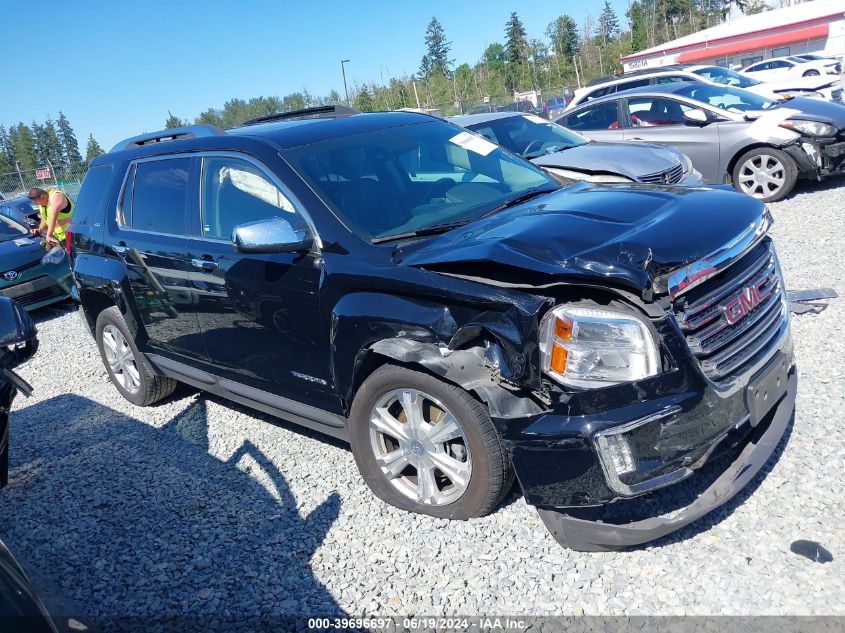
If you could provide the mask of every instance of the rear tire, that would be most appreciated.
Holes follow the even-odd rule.
[[[804,77],[820,76],[820,72],[816,70],[809,70],[802,74],[803,78]]]
[[[117,307],[112,306],[102,311],[98,316],[95,329],[95,337],[100,354],[111,381],[123,397],[134,405],[147,406],[172,394],[177,386],[177,381],[171,378],[157,375],[137,348],[122,316]]]
[[[781,200],[791,192],[795,185],[798,175],[798,168],[794,159],[783,151],[772,147],[760,147],[748,151],[741,155],[735,164],[732,173],[732,182],[735,189],[759,199],[767,203]]]
[[[354,457],[365,482],[380,499],[401,509],[441,518],[464,519],[483,516],[494,511],[510,490],[513,482],[513,471],[485,406],[472,397],[467,391],[427,374],[396,365],[384,365],[371,374],[360,387],[352,404],[350,415],[350,440]]]

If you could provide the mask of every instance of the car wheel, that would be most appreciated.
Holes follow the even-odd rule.
[[[111,381],[126,400],[138,406],[146,406],[172,394],[178,382],[171,378],[156,375],[135,345],[132,337],[129,333],[122,315],[116,307],[110,307],[101,312],[96,320],[95,335],[100,354]]]
[[[819,71],[815,70],[809,70],[802,74],[803,77],[819,76],[820,75]]]
[[[780,200],[790,193],[796,183],[798,172],[797,166],[793,158],[784,152],[775,148],[764,147],[751,150],[742,155],[735,164],[732,175],[733,185],[738,190],[766,202],[772,202]]]
[[[384,365],[371,374],[360,387],[352,404],[350,416],[350,439],[355,460],[366,483],[379,498],[399,508],[442,518],[461,519],[483,516],[495,510],[512,485],[513,472],[486,408],[463,389],[427,374],[396,365]]]

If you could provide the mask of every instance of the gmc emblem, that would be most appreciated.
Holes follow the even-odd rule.
[[[738,296],[733,299],[722,307],[726,317],[728,324],[732,325],[736,323],[768,297],[771,293],[771,288],[764,289],[763,286],[770,280],[767,275],[741,290]]]

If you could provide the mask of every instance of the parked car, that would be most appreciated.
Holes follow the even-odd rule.
[[[10,218],[22,224],[31,228],[35,228],[39,226],[41,220],[39,207],[25,196],[21,196],[7,200],[0,200],[0,214]]]
[[[837,61],[817,60],[808,61],[797,57],[777,57],[752,64],[742,69],[742,72],[762,80],[775,80],[793,77],[806,77],[826,75],[840,75],[842,66]]]
[[[48,250],[40,238],[31,236],[29,227],[7,216],[0,214],[0,296],[13,298],[28,310],[33,310],[70,298],[72,290],[72,279],[70,269],[70,261],[65,250],[58,245]]]
[[[574,109],[586,102],[630,89],[670,83],[687,82],[701,82],[727,85],[748,90],[765,97],[775,100],[797,97],[820,98],[841,102],[843,98],[842,84],[838,77],[833,77],[829,75],[785,78],[764,81],[726,68],[712,65],[678,64],[654,68],[642,69],[620,76],[612,76],[596,79],[585,87],[575,91],[575,96],[566,109]]]
[[[349,442],[362,477],[378,497],[396,507],[443,518],[464,519],[492,512],[511,488],[514,471],[528,503],[535,505],[557,540],[577,549],[604,549],[644,542],[684,526],[733,497],[766,463],[793,413],[796,384],[785,291],[768,228],[771,219],[762,202],[725,188],[581,183],[562,188],[536,166],[449,122],[413,113],[350,114],[343,108],[328,107],[291,113],[225,131],[209,126],[193,126],[133,137],[91,162],[71,224],[71,249],[83,313],[116,390],[135,405],[148,405],[172,393],[178,380]],[[169,279],[186,271],[191,286],[197,274],[218,278],[217,291],[161,307],[140,299],[168,292]],[[668,515],[636,520],[662,492],[682,480],[700,495]]]
[[[548,98],[541,102],[538,115],[546,119],[550,119],[564,110],[574,97],[574,93],[567,87],[565,95],[559,95]]]
[[[38,346],[37,334],[33,322],[23,309],[11,299],[0,297],[0,490],[8,484],[9,470],[9,417],[12,404],[18,393],[29,396],[33,388],[13,370],[34,355]],[[0,617],[3,623],[3,631],[18,633],[56,633],[56,629],[48,613],[22,568],[4,543],[0,540]]]
[[[732,182],[736,189],[767,202],[780,200],[792,190],[798,178],[819,179],[845,171],[845,106],[817,99],[793,99],[777,103],[741,89],[703,83],[675,83],[631,90],[593,101],[572,111],[567,111],[557,122],[592,139],[600,141],[642,141],[670,145],[686,154],[707,183]]]
[[[790,56],[792,59],[796,58],[801,59],[807,61],[822,61],[830,63],[839,63],[841,66],[841,60],[834,57],[824,56],[816,54],[799,54]]]
[[[498,113],[450,117],[449,120],[480,135],[543,168],[563,185],[578,181],[599,182],[640,182],[662,184],[701,184],[701,174],[694,169],[690,160],[682,153],[670,147],[652,144],[607,143],[592,141],[555,123],[534,116],[515,113]]]

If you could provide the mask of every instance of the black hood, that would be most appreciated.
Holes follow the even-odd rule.
[[[695,261],[725,245],[759,219],[764,212],[764,205],[752,197],[737,193],[727,186],[709,187],[679,187],[633,184],[610,185],[579,183],[431,239],[405,245],[394,254],[399,263],[444,273],[506,280],[527,285],[534,283],[570,280],[625,286],[648,298],[655,277]]]

